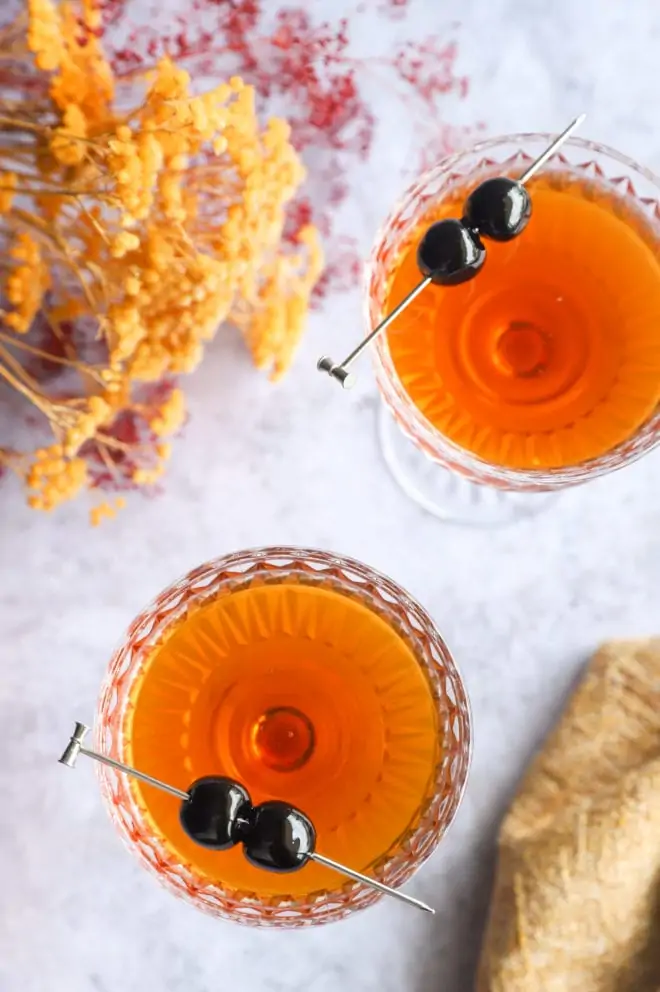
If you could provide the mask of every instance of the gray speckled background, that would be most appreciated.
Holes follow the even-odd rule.
[[[525,764],[547,730],[590,653],[604,638],[658,633],[660,619],[660,456],[653,456],[625,471],[563,496],[541,519],[502,531],[474,531],[442,525],[406,501],[382,464],[375,437],[376,394],[367,370],[352,395],[334,389],[313,370],[317,355],[326,349],[339,356],[361,334],[358,296],[335,298],[315,318],[294,370],[276,389],[252,371],[238,342],[220,338],[188,386],[193,414],[183,442],[177,444],[164,495],[156,501],[134,500],[114,525],[90,532],[80,508],[68,507],[50,520],[28,512],[11,484],[0,487],[0,797],[0,992],[213,992],[237,987],[255,992],[368,992],[466,992],[470,989],[489,892],[496,826]],[[463,669],[473,703],[476,749],[467,796],[448,838],[409,888],[439,909],[432,919],[389,902],[342,924],[300,933],[262,933],[210,920],[174,900],[126,856],[107,822],[88,762],[69,775],[54,762],[75,718],[91,719],[102,673],[111,650],[132,616],[171,579],[209,557],[244,546],[281,542],[311,544],[352,554],[393,575],[431,609]],[[660,114],[658,110],[660,7],[651,0],[632,0],[625,8],[614,0],[462,0],[461,67],[472,79],[470,98],[450,111],[456,122],[486,121],[488,131],[559,130],[581,109],[590,113],[583,131],[660,170]],[[366,247],[399,186],[405,146],[381,133],[378,153],[357,179],[368,191],[342,210]],[[418,33],[443,27],[437,0],[412,5]],[[390,112],[386,94],[375,92],[381,114]],[[373,16],[373,32],[397,29]]]

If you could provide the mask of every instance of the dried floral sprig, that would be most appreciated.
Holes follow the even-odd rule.
[[[132,74],[128,104],[117,98],[117,78],[101,48],[101,16],[95,0],[59,4],[51,0],[27,0],[27,15],[0,31],[0,64],[5,85],[0,98],[0,289],[0,378],[24,396],[48,420],[53,442],[31,454],[0,448],[0,464],[15,470],[26,483],[30,506],[48,511],[86,488],[148,486],[158,480],[171,449],[159,439],[177,430],[185,417],[185,403],[175,377],[193,369],[219,326],[227,320],[241,328],[256,363],[277,378],[287,369],[303,328],[310,295],[323,265],[317,232],[309,223],[298,230],[294,250],[282,250],[287,207],[305,175],[284,120],[271,119],[261,128],[255,109],[255,92],[237,76],[203,94],[193,94],[188,73],[164,56],[151,72]],[[114,508],[104,504],[92,514],[95,523]]]
[[[361,0],[339,5],[341,12],[331,13],[326,3],[324,18],[312,2],[275,4],[262,0],[183,0],[159,11],[157,18],[139,17],[143,7],[128,0],[101,0],[107,52],[118,78],[130,79],[165,53],[197,75],[215,76],[235,72],[255,88],[259,109],[282,108],[291,126],[291,142],[309,166],[310,180],[289,209],[285,236],[295,241],[299,228],[313,222],[325,237],[328,261],[312,297],[318,304],[332,291],[353,286],[359,280],[364,245],[358,246],[352,230],[341,230],[338,207],[355,191],[356,165],[370,156],[378,128],[387,129],[388,121],[378,119],[372,93],[385,90],[392,104],[402,103],[413,132],[406,179],[473,138],[475,129],[453,125],[446,119],[449,105],[466,97],[469,81],[458,69],[457,23],[446,23],[442,33],[435,33],[436,13],[420,0],[426,28],[407,28],[403,22],[414,13],[415,0]],[[401,21],[394,40],[372,45],[374,16]]]

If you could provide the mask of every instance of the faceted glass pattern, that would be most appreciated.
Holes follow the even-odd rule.
[[[580,483],[622,467],[649,452],[660,442],[660,408],[656,411],[634,436],[602,456],[568,468],[523,470],[489,464],[453,443],[437,430],[411,401],[398,378],[390,354],[387,335],[380,335],[373,350],[377,381],[382,397],[400,429],[430,460],[475,482],[500,489],[521,492],[549,491]],[[392,272],[401,246],[426,212],[430,204],[446,196],[456,187],[464,188],[467,178],[473,186],[494,175],[520,175],[555,138],[549,134],[520,134],[486,141],[448,158],[418,178],[395,207],[379,232],[366,270],[364,292],[364,317],[367,331],[376,326],[386,315],[384,308]],[[625,156],[604,146],[572,137],[544,167],[545,171],[578,174],[605,184],[624,201],[634,198],[636,206],[657,229],[660,240],[660,179]]]
[[[113,655],[101,693],[95,732],[96,748],[119,761],[126,761],[127,742],[124,729],[133,685],[140,677],[146,658],[171,624],[179,620],[193,603],[197,605],[215,597],[219,591],[245,584],[246,577],[265,578],[275,575],[301,582],[329,583],[360,599],[384,617],[412,645],[432,689],[442,741],[433,794],[395,850],[371,867],[374,876],[390,886],[400,887],[432,853],[457,812],[467,778],[471,749],[469,704],[461,677],[445,644],[425,610],[393,581],[355,560],[319,551],[287,547],[278,547],[237,553],[201,566],[163,592],[132,624],[121,647]],[[334,921],[376,902],[381,896],[366,885],[353,883],[337,874],[337,887],[303,900],[272,897],[263,899],[254,894],[229,891],[199,875],[191,866],[178,862],[164,838],[156,835],[136,800],[128,778],[105,766],[98,766],[102,791],[110,816],[129,850],[171,891],[207,913],[251,925],[288,928]]]

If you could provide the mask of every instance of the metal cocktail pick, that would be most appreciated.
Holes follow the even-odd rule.
[[[383,333],[392,323],[418,296],[433,280],[431,275],[424,277],[401,302],[341,363],[337,364],[328,356],[321,357],[317,364],[318,370],[326,373],[340,383],[344,389],[350,389],[356,383],[356,376],[347,370],[374,339]],[[584,121],[587,114],[582,113],[572,121],[566,129],[560,133],[548,147],[520,176],[518,182],[523,185],[540,170],[557,150]]]
[[[73,734],[62,755],[59,759],[60,763],[70,768],[75,767],[77,758],[81,754],[161,790],[185,802],[190,799],[190,794],[100,753],[85,747],[83,742],[90,728],[83,724],[76,722]],[[434,914],[435,910],[426,904],[386,885],[373,878],[364,875],[314,851],[306,854],[305,857],[315,862],[338,872],[355,881],[363,883],[383,893],[426,912]]]

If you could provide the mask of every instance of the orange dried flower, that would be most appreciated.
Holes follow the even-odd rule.
[[[113,519],[116,515],[118,510],[124,508],[126,501],[122,498],[117,498],[113,503],[107,502],[103,502],[97,505],[90,510],[89,515],[91,525],[95,527],[99,526],[105,519]]]
[[[56,128],[50,143],[50,148],[55,158],[64,165],[74,166],[80,164],[85,156],[85,149],[84,140],[87,136],[87,122],[84,114],[80,107],[70,103],[64,110],[62,126]]]
[[[35,452],[35,459],[26,475],[26,482],[29,489],[28,504],[33,508],[49,511],[55,508],[61,503],[78,495],[87,483],[87,463],[80,457],[66,458],[62,446],[55,443],[52,447]]]
[[[20,166],[11,169],[11,146],[0,146],[0,226],[8,261],[0,290],[8,305],[0,314],[0,377],[30,399],[52,424],[53,444],[32,456],[11,455],[0,445],[0,461],[23,474],[31,507],[50,509],[88,487],[104,484],[117,488],[151,485],[162,475],[171,447],[159,439],[178,430],[185,417],[185,398],[171,378],[192,370],[202,358],[204,346],[226,320],[241,328],[256,364],[277,378],[288,368],[303,328],[311,291],[321,270],[322,258],[317,232],[311,227],[300,232],[298,251],[285,252],[282,239],[287,205],[305,175],[284,121],[273,119],[262,128],[255,111],[254,90],[235,77],[202,94],[193,92],[189,74],[167,58],[151,73],[134,80],[135,104],[127,108],[114,105],[115,82],[98,38],[99,12],[95,0],[28,0],[27,46],[38,69],[48,74],[44,91],[27,92],[8,132],[23,136]],[[35,361],[62,375],[67,388],[52,391],[29,370]],[[113,514],[117,504],[101,503],[91,513],[95,524]]]
[[[185,416],[185,400],[183,392],[179,389],[175,389],[169,396],[154,412],[149,421],[150,426],[157,437],[173,433],[182,426]]]
[[[47,0],[29,0],[28,7],[29,16],[28,39],[28,47],[34,54],[37,67],[44,71],[52,71],[59,68],[65,56],[65,42],[62,34],[59,14],[54,4]]]
[[[15,193],[18,183],[18,178],[16,172],[5,172],[0,175],[0,214],[7,213],[11,208],[14,201]]]
[[[14,306],[13,311],[0,314],[7,327],[21,334],[27,333],[42,303],[43,297],[50,284],[50,273],[44,262],[39,244],[27,233],[19,231],[9,252],[9,257],[18,264],[14,266],[7,278],[5,292],[8,302]]]

